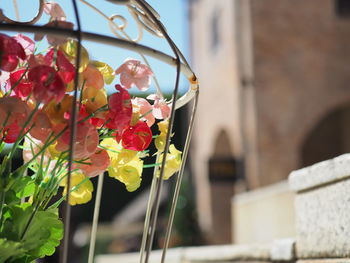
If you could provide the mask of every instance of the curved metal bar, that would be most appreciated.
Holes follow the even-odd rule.
[[[20,22],[20,21],[13,20],[6,16],[0,8],[0,21],[3,21],[7,23],[14,24],[27,25],[36,23],[41,17],[43,13],[44,7],[44,0],[39,0],[39,9],[37,14],[32,20],[24,22]]]
[[[176,59],[164,53],[152,48],[136,43],[131,42],[124,39],[119,39],[111,37],[93,33],[86,32],[82,32],[81,36],[83,40],[92,41],[117,47],[126,49],[131,51],[140,52],[146,55],[154,58],[167,64],[172,66],[176,66]],[[51,34],[61,36],[72,37],[76,37],[76,31],[62,28],[58,28],[43,26],[28,25],[6,24],[0,24],[0,29],[7,31],[15,31],[33,33],[38,33]],[[190,67],[185,64],[181,64],[180,68],[182,73],[186,76],[190,83],[190,88],[183,96],[178,99],[176,104],[175,109],[177,109],[183,106],[193,99],[199,87],[197,79]]]
[[[88,258],[88,263],[93,263],[94,259],[95,246],[96,240],[97,228],[98,224],[100,207],[101,201],[104,177],[104,173],[103,173],[99,175],[98,179],[96,196],[95,203],[93,218],[92,227],[91,231],[90,244]]]
[[[183,152],[183,157],[181,166],[177,179],[173,197],[172,202],[170,213],[166,230],[165,240],[163,244],[163,250],[161,259],[161,263],[165,262],[166,255],[169,243],[171,233],[174,219],[175,212],[179,194],[180,193],[181,183],[183,178],[185,166],[188,155],[190,142],[192,137],[194,124],[194,120],[197,108],[199,92],[198,90],[194,99],[192,110],[191,117],[189,125],[189,129],[187,133],[185,144]]]
[[[176,102],[179,86],[181,68],[181,64],[180,57],[177,52],[178,49],[172,40],[167,33],[163,25],[151,11],[146,8],[148,4],[141,0],[133,0],[136,2],[143,8],[149,17],[157,26],[161,32],[164,36],[175,55],[176,73],[175,86],[173,94],[173,105],[171,108],[170,118],[168,126],[168,131],[166,137],[166,141],[164,149],[162,163],[161,167],[157,186],[155,192],[155,198],[154,204],[152,208],[151,216],[150,225],[147,231],[144,235],[146,235],[146,247],[144,261],[146,263],[148,263],[149,258],[152,247],[158,214],[160,201],[160,194],[162,190],[163,181],[166,159],[168,152],[170,144],[170,140],[175,117]],[[143,258],[141,253],[141,259]],[[153,193],[149,194],[152,196]]]
[[[74,87],[73,100],[71,109],[72,111],[70,123],[70,130],[71,128],[70,137],[70,147],[68,157],[68,164],[67,187],[67,197],[65,209],[66,213],[65,214],[64,222],[65,232],[64,231],[63,250],[62,257],[60,258],[60,262],[65,263],[68,261],[69,243],[70,222],[71,216],[71,207],[69,203],[70,197],[71,176],[73,169],[74,153],[76,133],[77,117],[77,103],[74,103],[77,101],[78,97],[79,70],[80,65],[81,45],[81,39],[82,41],[81,32],[81,26],[79,12],[77,5],[76,0],[72,0],[75,15],[77,23],[77,30],[73,32],[75,32],[75,36],[78,42],[77,47],[77,51],[75,63],[76,71],[75,69]]]

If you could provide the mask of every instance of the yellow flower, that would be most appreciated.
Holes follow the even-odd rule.
[[[73,98],[72,96],[66,94],[62,100],[61,102],[57,103],[57,102],[53,100],[49,102],[45,109],[45,111],[49,118],[54,124],[65,123],[66,123],[66,121],[64,117],[64,113],[70,111],[72,106]]]
[[[75,40],[70,40],[59,46],[59,50],[60,50],[65,53],[65,54],[73,64],[74,66],[75,64],[75,60],[77,52],[77,46],[78,42]],[[89,55],[86,49],[82,46],[81,45],[80,63],[79,72],[83,72],[88,65],[89,63]]]
[[[83,173],[77,172],[76,173],[72,173],[71,178],[71,189],[72,189],[78,185],[80,185],[79,186],[70,193],[69,202],[70,205],[84,204],[90,201],[92,197],[93,188],[93,184],[91,182]],[[62,195],[65,196],[67,193],[67,184],[66,186],[67,179],[65,178],[62,183],[65,187]],[[81,185],[78,184],[82,183]]]
[[[159,136],[156,137],[154,142],[156,147],[158,151],[163,152],[166,142],[166,136],[168,131],[168,127],[169,121],[167,120],[163,120],[165,121],[162,121],[157,124],[160,132]]]
[[[169,179],[174,173],[180,170],[182,161],[181,158],[181,154],[182,152],[176,149],[174,145],[172,143],[169,148],[169,152],[167,155],[166,160],[164,173],[163,178],[165,180]],[[163,158],[163,154],[162,154],[159,159],[159,163],[162,163]],[[158,175],[159,177],[159,173],[158,171]]]
[[[121,151],[122,147],[115,139],[111,138],[106,138],[105,140],[104,138],[100,144],[102,147],[106,149],[108,154],[111,159],[117,159],[118,157],[118,155]]]
[[[114,161],[116,165],[117,162],[119,165],[125,164],[129,162],[135,158],[138,153],[137,151],[126,149],[121,146],[115,139],[111,138],[106,138],[105,140],[104,138],[100,145],[104,147],[107,151],[110,158],[115,160]]]
[[[112,67],[111,67],[107,64],[103,62],[96,61],[92,61],[91,64],[100,71],[103,76],[104,80],[106,84],[111,84],[113,81],[115,77],[114,71]]]
[[[158,151],[163,152],[165,147],[166,141],[166,134],[162,134],[162,132],[160,135],[155,138],[154,142],[156,147]]]
[[[107,100],[107,95],[105,89],[97,89],[91,86],[87,87],[86,86],[83,90],[82,98],[86,107],[88,113],[92,113],[104,106],[108,103]],[[100,114],[106,114],[103,112],[97,114],[97,118]]]
[[[160,132],[162,133],[166,133],[165,134],[169,131],[168,130],[169,121],[167,120],[163,120],[165,121],[162,121],[157,124]]]
[[[138,189],[141,183],[141,178],[143,167],[143,161],[141,160],[137,157],[135,157],[135,158],[126,164],[122,165],[115,159],[111,161],[111,164],[108,170],[110,178],[111,177],[113,177],[125,184],[127,190],[130,192],[134,191]]]
[[[49,155],[50,153],[51,158],[56,159],[58,159],[61,153],[61,152],[56,149],[57,142],[54,143],[49,145],[47,149],[48,149]],[[67,153],[66,156],[68,155]]]

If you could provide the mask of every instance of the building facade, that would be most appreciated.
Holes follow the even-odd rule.
[[[259,188],[285,180],[291,171],[350,151],[350,37],[350,3],[345,0],[224,0],[217,1],[205,0],[191,0],[189,3],[192,62],[200,80],[201,91],[193,143],[192,158],[196,188],[200,227],[208,235],[210,243],[225,243],[233,241],[229,229],[233,229],[230,208],[230,198],[240,192]]]

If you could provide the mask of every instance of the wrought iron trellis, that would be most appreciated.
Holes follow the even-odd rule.
[[[145,219],[143,237],[140,252],[140,263],[148,263],[150,255],[156,226],[160,201],[160,194],[162,190],[165,163],[170,143],[170,137],[174,122],[175,111],[189,102],[193,102],[187,135],[183,151],[183,159],[180,170],[178,173],[167,226],[161,261],[164,262],[169,243],[176,205],[178,198],[193,129],[194,119],[198,102],[199,88],[197,79],[186,59],[170,37],[161,21],[158,13],[144,0],[106,0],[114,4],[125,6],[136,23],[138,35],[133,40],[126,31],[128,21],[124,16],[117,14],[108,16],[95,6],[85,0],[78,0],[91,8],[99,15],[106,19],[111,31],[116,37],[81,31],[81,20],[76,0],[72,1],[77,26],[75,30],[34,25],[43,14],[45,0],[39,0],[38,12],[32,20],[23,22],[19,21],[19,15],[16,11],[16,20],[10,19],[0,10],[0,29],[4,31],[13,31],[31,33],[41,33],[74,38],[78,41],[77,54],[75,64],[76,68],[74,96],[75,101],[78,95],[78,72],[80,61],[81,41],[86,40],[121,48],[139,53],[145,63],[149,65],[146,55],[176,68],[176,75],[171,103],[172,103],[167,135],[163,158],[159,176],[156,175],[159,168],[155,168]],[[93,219],[88,262],[93,262],[99,211],[103,184],[103,176],[99,176]],[[145,46],[139,43],[142,39],[144,30],[158,37],[166,40],[175,56],[171,56],[150,47]],[[70,149],[69,153],[67,189],[70,189],[70,181],[72,169],[74,144],[76,129],[77,111],[76,104],[72,103],[72,109],[73,115],[71,120],[72,128],[70,139]],[[65,234],[63,242],[63,252],[60,258],[60,262],[64,263],[68,262],[68,251],[69,243],[68,236],[70,225],[70,218],[69,191],[65,209]],[[181,73],[189,80],[189,89],[182,97],[178,98],[179,80]],[[156,77],[153,77],[158,95],[162,93]],[[17,11],[17,2],[13,0],[15,8]],[[119,25],[115,22],[119,20]]]

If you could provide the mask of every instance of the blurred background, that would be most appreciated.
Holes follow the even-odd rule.
[[[159,13],[163,22],[176,43],[189,59],[200,81],[200,99],[189,159],[177,209],[171,247],[219,244],[263,242],[275,239],[294,236],[294,226],[293,193],[289,191],[286,179],[291,171],[331,158],[350,151],[350,76],[349,72],[350,46],[350,0],[174,0],[170,1],[150,0],[149,2]],[[101,254],[139,251],[151,174],[144,173],[142,187],[134,193],[128,193],[123,185],[112,179],[106,179],[101,210],[96,253]],[[94,199],[88,204],[72,208],[72,262],[86,262]],[[162,198],[161,213],[154,248],[161,248],[174,182],[174,177],[166,183]],[[185,138],[190,107],[186,106],[176,113],[175,145],[181,149]],[[155,62],[154,69],[167,93],[171,93],[175,73],[168,73]],[[87,31],[99,31],[102,22],[90,19],[94,14],[83,8],[82,13],[89,21]],[[116,65],[124,60],[124,54],[110,62],[106,49],[96,49],[95,57],[102,56],[104,61]],[[171,54],[165,43],[159,44],[146,36],[144,44],[161,49]],[[180,89],[182,93],[187,91],[187,83],[183,78]],[[44,262],[56,262],[57,258],[53,257]],[[106,13],[109,5],[101,4]],[[87,44],[90,51],[96,46]],[[99,6],[100,1],[95,1],[94,5]]]

